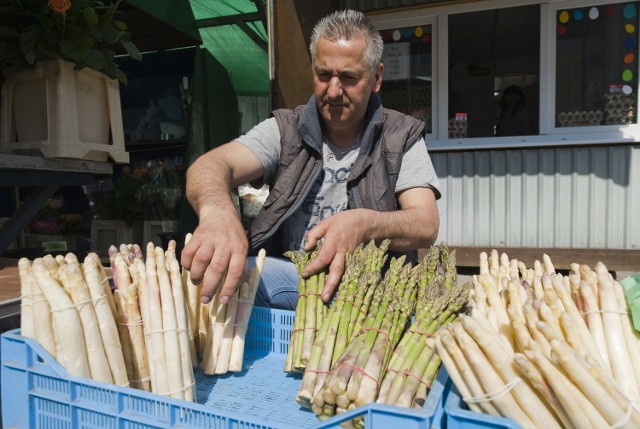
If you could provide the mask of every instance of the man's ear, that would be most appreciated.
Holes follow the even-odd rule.
[[[384,64],[380,63],[376,69],[374,73],[374,84],[372,90],[373,92],[378,93],[381,87],[383,76]]]

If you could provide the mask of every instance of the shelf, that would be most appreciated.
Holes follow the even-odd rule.
[[[157,151],[159,150],[180,149],[186,149],[187,141],[183,139],[173,139],[171,140],[154,140],[131,142],[126,142],[125,147],[128,152]]]

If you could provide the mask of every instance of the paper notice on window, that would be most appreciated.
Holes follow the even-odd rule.
[[[410,42],[404,42],[402,43],[398,43],[388,44],[384,46],[383,56],[384,72],[383,76],[385,80],[400,80],[409,79],[410,61]]]

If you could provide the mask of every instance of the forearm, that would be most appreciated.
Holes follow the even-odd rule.
[[[231,197],[231,190],[242,184],[250,182],[262,176],[263,172],[261,163],[248,148],[236,142],[231,142],[215,149],[199,157],[189,168],[186,175],[186,195],[195,212],[200,215],[202,211],[211,209],[236,210]]]
[[[439,227],[439,217],[434,215],[427,209],[421,207],[417,207],[389,212],[380,212],[372,211],[366,215],[371,216],[371,221],[368,228],[368,238],[366,241],[373,239],[378,242],[384,239],[390,239],[390,249],[397,251],[408,251],[431,246],[436,241]]]
[[[213,156],[209,157],[206,155],[197,159],[189,168],[186,175],[186,197],[196,213],[200,216],[201,212],[216,207],[219,209],[227,209],[234,208],[230,193],[231,185],[231,172],[227,164],[220,159]]]

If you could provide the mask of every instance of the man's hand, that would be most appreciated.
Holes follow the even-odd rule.
[[[247,239],[239,217],[230,196],[230,190],[243,183],[249,183],[263,175],[263,167],[258,158],[246,146],[234,141],[218,147],[200,156],[187,170],[186,194],[199,219],[199,224],[189,242],[184,248],[181,255],[181,263],[190,273],[192,281],[197,284],[202,281],[201,298],[203,303],[209,303],[217,289],[221,287],[220,301],[226,304],[237,288],[244,274],[248,248]]]
[[[199,225],[195,230],[191,239],[185,246],[181,254],[181,263],[190,273],[191,279],[195,285],[202,282],[201,291],[201,302],[206,303],[210,302],[217,289],[221,286],[220,301],[226,304],[239,286],[244,274],[247,259],[248,243],[244,230],[236,213],[223,210],[213,210],[206,213],[201,212]]]
[[[352,253],[358,245],[364,242],[369,236],[368,229],[371,224],[371,216],[375,216],[377,212],[366,209],[353,209],[338,213],[322,221],[307,233],[305,249],[307,251],[314,249],[319,240],[324,238],[321,248],[317,256],[305,269],[302,274],[306,279],[328,266],[329,271],[322,294],[323,302],[329,302],[335,290],[338,286],[345,270],[346,253]]]

